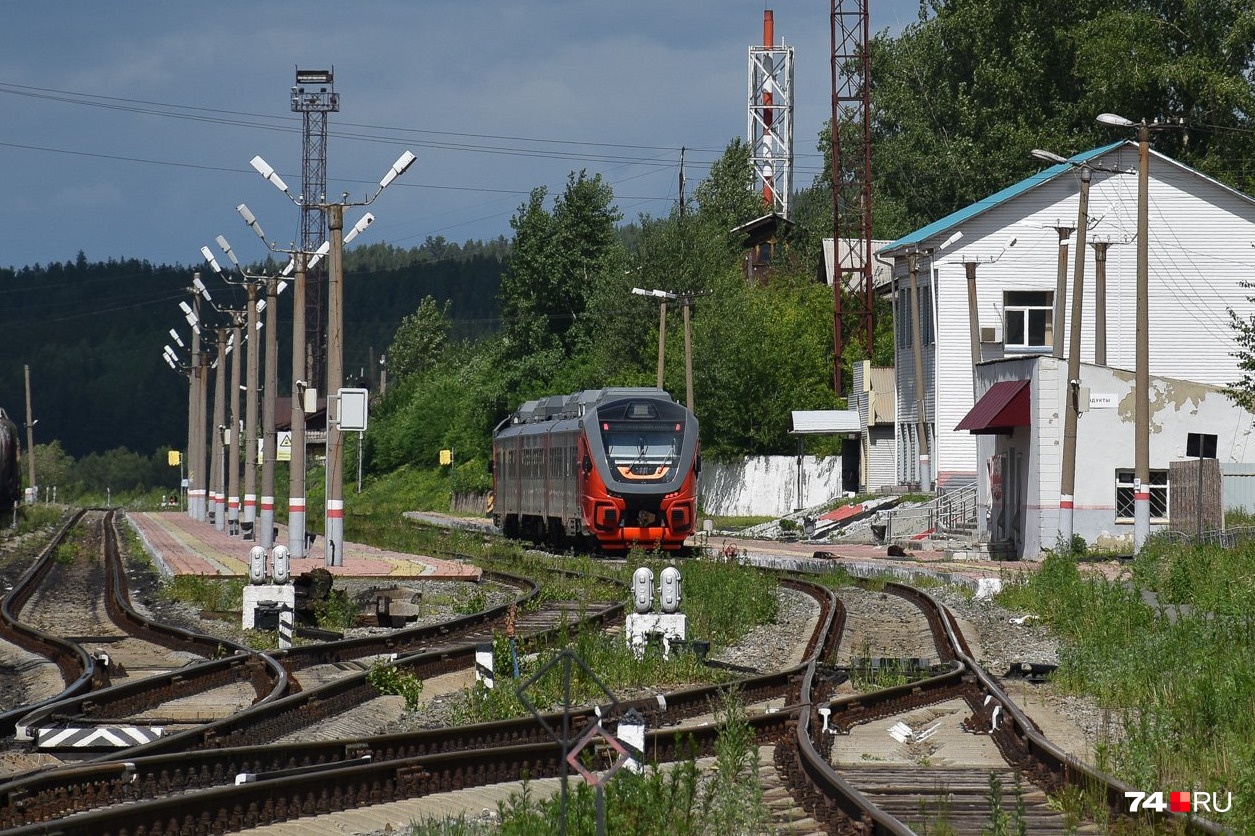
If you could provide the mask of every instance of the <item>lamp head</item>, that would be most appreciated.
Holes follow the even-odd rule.
[[[1068,163],[1067,159],[1052,152],[1041,149],[1032,149],[1031,156],[1040,160],[1057,164]]]
[[[272,167],[259,155],[251,159],[250,163],[255,170],[279,189],[291,198],[291,194],[287,185]]]
[[[220,266],[213,255],[211,250],[206,246],[201,246],[201,253],[206,261],[216,273],[222,274]]]
[[[417,156],[407,149],[396,161],[380,181],[379,186],[380,190],[385,188],[398,177],[405,173],[414,162]]]
[[[1117,114],[1107,113],[1101,113],[1095,118],[1099,123],[1119,127],[1132,127],[1136,124],[1130,120]]]

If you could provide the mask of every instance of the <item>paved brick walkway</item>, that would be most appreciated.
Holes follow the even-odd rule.
[[[249,552],[256,543],[218,531],[210,524],[193,520],[183,511],[131,512],[127,516],[132,526],[138,533],[147,551],[167,574],[224,575],[246,576]],[[385,576],[477,580],[482,573],[478,566],[438,558],[387,551],[366,545],[346,542],[344,565],[335,567],[325,567],[324,539],[320,535],[306,558],[292,560],[291,571],[294,576],[315,567],[324,567],[334,575],[348,577]],[[286,526],[280,525],[276,544],[287,545]]]

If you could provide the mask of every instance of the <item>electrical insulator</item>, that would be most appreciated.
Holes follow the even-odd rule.
[[[632,584],[633,595],[636,612],[642,614],[650,611],[653,605],[654,583],[654,574],[648,567],[641,567],[634,572]]]
[[[668,567],[661,572],[660,596],[663,613],[675,613],[679,611],[681,600],[681,577],[679,571],[673,567]]]

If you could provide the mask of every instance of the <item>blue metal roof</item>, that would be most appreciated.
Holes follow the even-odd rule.
[[[1122,140],[1114,143],[1074,155],[1068,162],[1056,164],[953,213],[916,230],[880,249],[877,253],[885,253],[901,248],[920,244],[945,232],[954,227],[1037,187],[1070,170],[1073,165],[1090,161],[1131,142],[1127,140]]]

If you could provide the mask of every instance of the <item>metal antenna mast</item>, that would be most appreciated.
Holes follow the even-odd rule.
[[[841,293],[846,281],[863,294],[859,309],[867,357],[872,357],[874,345],[874,320],[871,248],[871,189],[869,21],[867,0],[831,0],[832,80],[832,182],[834,247],[836,261],[833,286],[834,390],[839,397],[842,392],[842,359],[845,347],[842,319]]]
[[[315,252],[327,238],[327,220],[321,205],[325,202],[327,176],[327,113],[339,111],[339,98],[334,89],[334,70],[303,70],[297,67],[291,94],[291,110],[303,114],[302,190],[300,250],[307,253]],[[307,327],[306,347],[293,347],[294,351],[305,350],[307,358],[306,370],[314,387],[322,391],[325,371],[325,321],[323,303],[327,288],[324,269],[320,267],[307,273],[305,316]]]
[[[761,186],[765,208],[788,218],[793,173],[793,95],[794,51],[792,46],[775,45],[773,11],[764,10],[763,46],[749,46],[749,90],[748,135],[756,184]]]

